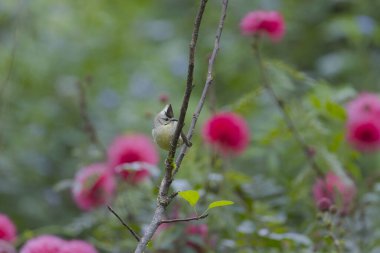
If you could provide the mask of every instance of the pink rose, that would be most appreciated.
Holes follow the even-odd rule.
[[[69,241],[64,244],[59,252],[60,253],[98,253],[94,246],[84,241],[80,240],[71,240],[73,241]]]
[[[153,165],[157,165],[159,160],[159,156],[154,145],[151,140],[151,139],[141,134],[132,134],[128,135],[124,135],[116,137],[109,147],[108,150],[108,159],[110,168],[115,172],[120,175],[123,179],[132,183],[138,183],[150,176],[151,174],[147,168],[142,167],[136,171],[126,170],[117,170],[118,166],[129,163],[137,162],[141,162],[146,163]]]
[[[378,95],[371,93],[365,92],[360,94],[354,99],[347,104],[347,113],[349,121],[355,120],[357,117],[368,116],[376,116],[380,118],[380,99]]]
[[[248,126],[245,120],[240,116],[234,113],[230,112],[221,112],[213,116],[204,124],[202,132],[203,139],[207,142],[215,147],[224,154],[240,154],[248,147],[250,135]]]
[[[363,152],[370,152],[378,150],[380,147],[380,99],[377,95],[370,93],[361,93],[354,99],[347,104],[347,117],[348,115],[346,126],[347,133],[346,136],[347,141],[356,149]]]
[[[345,181],[332,172],[328,172],[323,179],[318,178],[313,187],[313,196],[317,207],[322,211],[327,211],[331,206],[333,204],[339,208],[341,212],[348,212],[352,204],[354,198],[356,194],[356,187],[349,181]]]
[[[65,243],[65,241],[55,236],[51,235],[43,235],[38,237],[28,240],[21,249],[19,253],[59,253],[61,249],[61,248]]]
[[[9,242],[13,242],[16,238],[16,228],[15,226],[8,216],[5,215],[0,213],[0,240],[3,240]]]
[[[72,191],[73,197],[75,201],[79,208],[86,211],[90,210],[107,203],[111,200],[115,191],[116,185],[115,180],[112,174],[109,170],[106,164],[97,163],[87,166],[78,171],[75,177],[73,186]]]
[[[273,41],[277,41],[281,40],[284,35],[285,29],[285,24],[282,16],[279,12],[273,11],[264,11],[254,11],[250,12],[241,20],[240,27],[243,34],[251,36],[256,34],[260,35],[266,33]]]

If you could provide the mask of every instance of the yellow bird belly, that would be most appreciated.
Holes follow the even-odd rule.
[[[174,135],[176,127],[177,124],[173,124],[174,122],[172,123],[167,125],[163,125],[159,127],[154,128],[152,131],[152,133],[154,140],[159,146],[160,147],[165,150],[169,150],[170,148],[170,143]],[[181,136],[180,138],[177,146],[181,145],[183,142]]]

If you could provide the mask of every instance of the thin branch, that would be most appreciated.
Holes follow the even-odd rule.
[[[222,5],[221,17],[220,18],[216,34],[213,51],[209,59],[207,75],[204,87],[202,94],[195,111],[187,134],[187,139],[190,141],[192,138],[197,121],[201,112],[207,96],[209,90],[214,80],[213,73],[214,64],[220,47],[220,41],[227,13],[228,4],[229,0],[223,0]],[[177,173],[188,148],[186,145],[183,145],[178,156],[176,160],[176,168],[173,174]]]
[[[13,71],[14,71],[14,65],[16,57],[16,53],[18,44],[17,35],[17,31],[19,27],[22,20],[21,19],[21,14],[24,9],[24,5],[23,1],[19,0],[17,12],[15,16],[15,22],[13,30],[11,36],[11,40],[13,40],[13,43],[10,54],[9,66],[4,78],[0,86],[0,97],[1,99],[5,91],[6,87],[9,83],[11,79]],[[2,101],[0,98],[0,103]]]
[[[7,69],[3,79],[0,84],[0,122],[4,122],[4,119],[2,119],[6,111],[7,103],[6,94],[6,90],[10,83],[15,67],[15,63],[18,44],[17,31],[20,25],[21,21],[21,14],[23,10],[23,5],[22,1],[19,1],[18,6],[17,12],[15,16],[15,22],[13,30],[11,33],[11,41],[13,41],[13,43],[11,47],[9,63],[8,69]],[[2,145],[2,137],[0,134],[0,148]],[[0,129],[2,127],[0,123],[0,125]]]
[[[99,139],[95,127],[90,119],[88,112],[88,106],[86,96],[85,84],[79,81],[78,80],[77,84],[79,95],[79,104],[80,114],[83,121],[84,127],[84,131],[88,136],[89,140],[104,154],[106,153],[106,151]]]
[[[292,133],[295,139],[303,151],[304,154],[311,167],[316,173],[320,177],[324,176],[323,172],[318,165],[315,160],[313,152],[311,152],[311,149],[299,132],[296,126],[287,110],[286,110],[284,102],[278,97],[270,83],[267,73],[262,60],[259,45],[259,37],[255,37],[252,45],[258,62],[260,73],[261,71],[263,85],[266,89],[275,102],[279,109],[288,128]]]
[[[163,220],[160,222],[160,224],[169,223],[186,222],[197,220],[200,220],[205,218],[208,217],[208,214],[203,214],[203,215],[195,217],[189,218],[179,219]]]
[[[176,198],[179,192],[180,191],[177,191],[169,195],[169,201],[171,201],[175,198]]]
[[[8,84],[9,83],[13,72],[15,59],[16,57],[16,43],[15,41],[11,51],[11,53],[9,67],[5,77],[0,87],[0,121],[1,122],[4,120],[2,119],[1,118],[3,117],[4,113],[6,110],[6,104],[5,91]],[[0,148],[2,145],[2,138],[0,135]]]
[[[189,49],[189,56],[188,71],[185,94],[184,95],[180,114],[174,136],[171,143],[171,147],[165,162],[165,175],[161,182],[158,196],[156,209],[151,222],[145,232],[134,253],[143,253],[144,249],[158,227],[161,224],[165,209],[169,204],[172,198],[169,195],[169,189],[174,177],[180,166],[186,151],[186,145],[183,146],[177,159],[176,163],[174,163],[174,159],[179,137],[183,127],[189,101],[193,87],[194,63],[196,47],[200,26],[205,8],[208,0],[200,0],[200,5],[195,19],[193,31]],[[212,74],[213,67],[219,47],[220,39],[226,15],[228,0],[223,0],[222,14],[217,31],[214,49],[209,61],[208,73],[206,83],[201,97],[197,107],[196,113],[194,113],[192,122],[187,136],[189,140],[191,139],[199,113],[201,112],[206,96],[208,89],[211,84],[213,79]]]
[[[13,72],[16,53],[16,50],[17,46],[15,41],[14,43],[11,50],[10,54],[10,58],[9,65],[7,72],[4,79],[1,84],[0,89],[0,97],[2,97],[6,87],[9,82],[11,78],[11,76]],[[15,37],[15,36],[16,35],[12,36]]]
[[[195,20],[191,39],[189,49],[189,57],[188,70],[185,94],[184,95],[180,114],[175,133],[171,142],[171,146],[165,162],[165,174],[161,182],[157,199],[156,209],[152,219],[139,243],[138,244],[135,253],[143,253],[143,251],[157,229],[162,219],[165,210],[170,201],[168,195],[170,186],[173,180],[173,171],[175,168],[174,159],[179,137],[183,127],[189,101],[193,87],[193,81],[195,58],[195,54],[199,31],[204,11],[208,0],[200,0],[200,5],[197,12]]]
[[[121,217],[109,206],[107,206],[108,210],[122,223],[122,225],[126,227],[133,236],[138,242],[140,241],[140,237],[129,225],[125,223]]]
[[[174,168],[173,163],[174,158],[178,142],[179,137],[181,133],[183,127],[186,114],[191,94],[194,86],[193,82],[195,59],[196,45],[198,40],[199,30],[205,8],[208,0],[201,0],[199,9],[195,19],[193,32],[189,47],[189,54],[188,71],[186,84],[186,88],[177,125],[175,133],[171,143],[171,147],[166,161],[167,163],[167,169],[170,174],[170,177],[172,177],[172,172]]]

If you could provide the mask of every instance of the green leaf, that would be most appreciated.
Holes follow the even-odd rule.
[[[344,108],[340,105],[336,103],[331,101],[327,101],[325,105],[326,110],[329,115],[330,116],[335,119],[341,120],[345,120],[346,118],[346,112]]]
[[[233,205],[234,203],[234,202],[226,200],[221,200],[219,201],[215,201],[209,204],[208,208],[206,209],[208,210],[216,207],[220,207],[224,206]]]
[[[194,207],[198,201],[200,197],[199,193],[197,191],[193,190],[188,190],[186,191],[182,191],[178,193],[178,195],[187,201],[190,205]]]

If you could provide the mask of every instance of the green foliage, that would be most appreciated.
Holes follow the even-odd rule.
[[[192,207],[195,207],[200,197],[198,191],[192,190],[188,190],[186,191],[182,191],[178,193],[178,195],[188,202]]]
[[[178,193],[179,196],[188,202],[191,206],[195,208],[196,204],[197,204],[200,197],[199,192],[194,190],[189,190],[185,191],[182,191]],[[219,201],[214,201],[208,205],[207,209],[203,212],[206,213],[211,209],[218,207],[229,206],[227,205],[232,205],[235,203],[234,202],[227,200],[217,200]]]
[[[221,200],[219,201],[215,201],[209,204],[208,208],[206,209],[209,210],[213,208],[226,206],[235,204],[234,203],[234,202],[226,200]]]

